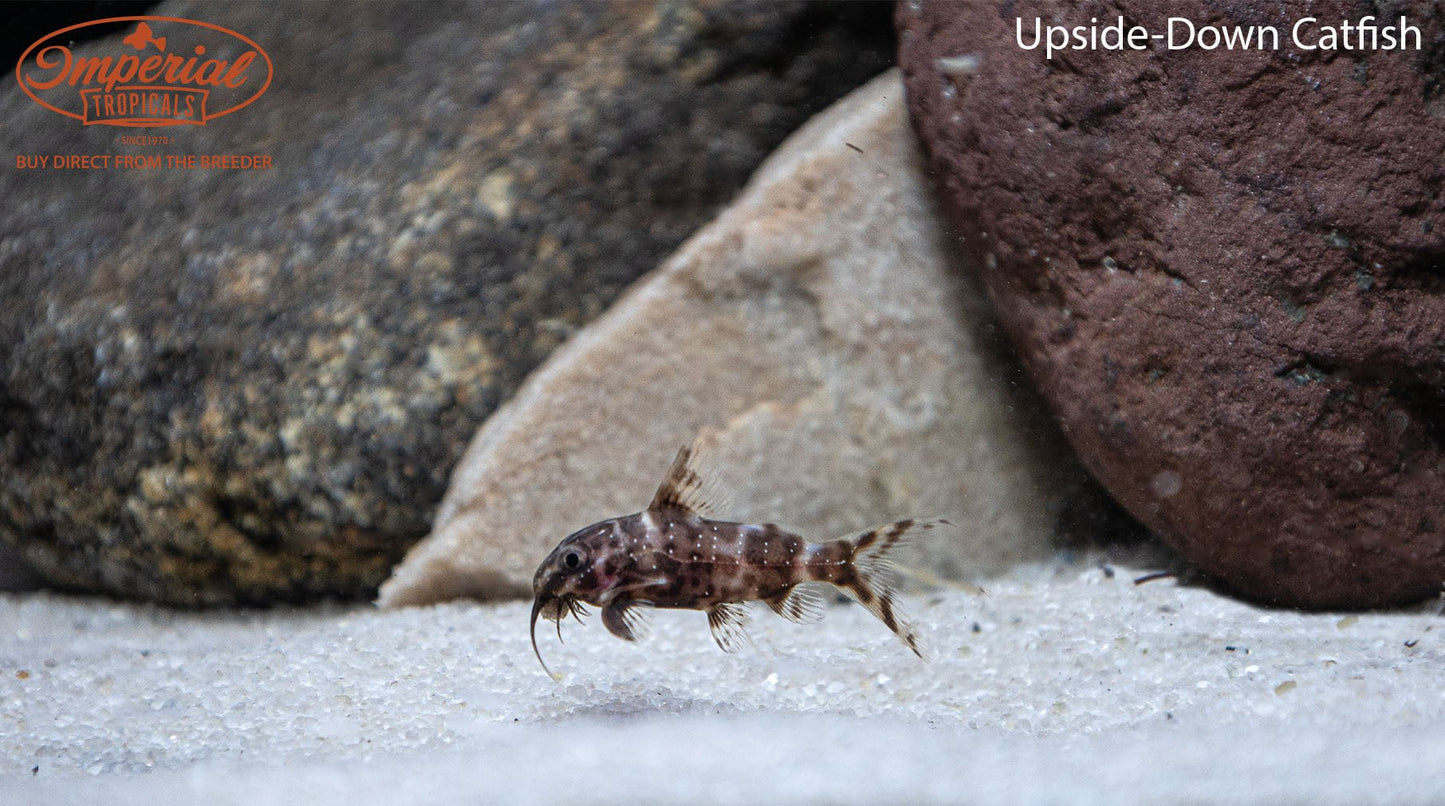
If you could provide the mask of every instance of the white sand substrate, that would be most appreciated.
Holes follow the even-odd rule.
[[[527,640],[528,603],[463,603],[390,612],[364,607],[202,614],[41,593],[0,595],[0,803],[406,804],[411,803],[924,803],[1445,803],[1445,630],[1437,601],[1404,611],[1355,615],[1265,610],[1168,579],[1135,586],[1140,569],[1062,562],[1024,567],[985,582],[985,595],[943,589],[906,598],[931,656],[920,662],[861,607],[838,604],[817,624],[793,625],[755,606],[752,646],[724,655],[712,641],[700,612],[658,611],[649,639],[632,645],[609,636],[597,619],[564,625],[562,646],[549,624],[539,624],[539,644],[561,683],[542,673]]]

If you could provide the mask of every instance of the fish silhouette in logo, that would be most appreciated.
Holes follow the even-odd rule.
[[[158,50],[164,52],[166,47],[166,37],[154,37],[152,30],[147,23],[141,22],[133,33],[123,39],[123,43],[131,46],[138,50],[145,50],[149,44],[154,44]]]

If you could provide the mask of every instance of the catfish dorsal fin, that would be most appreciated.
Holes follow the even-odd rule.
[[[686,514],[710,515],[719,503],[715,498],[714,492],[703,480],[696,467],[698,442],[690,446],[685,446],[679,450],[649,506],[649,510],[678,512]]]

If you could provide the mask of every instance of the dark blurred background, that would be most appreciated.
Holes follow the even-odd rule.
[[[3,4],[4,25],[0,27],[0,54],[8,72],[12,72],[21,54],[36,40],[53,31],[87,21],[122,16],[147,14],[158,3],[129,0],[111,0],[72,2],[48,2],[8,2]],[[78,42],[107,35],[119,29],[121,24],[88,27],[76,31],[72,41]]]

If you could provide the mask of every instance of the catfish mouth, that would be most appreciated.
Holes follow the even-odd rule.
[[[549,593],[538,593],[535,598],[531,614],[529,632],[534,651],[545,672],[555,680],[560,681],[562,677],[549,669],[542,658],[536,641],[535,630],[539,615],[548,620],[555,622],[559,643],[562,643],[560,624],[569,614],[581,623],[588,610],[571,594],[554,595]]]

